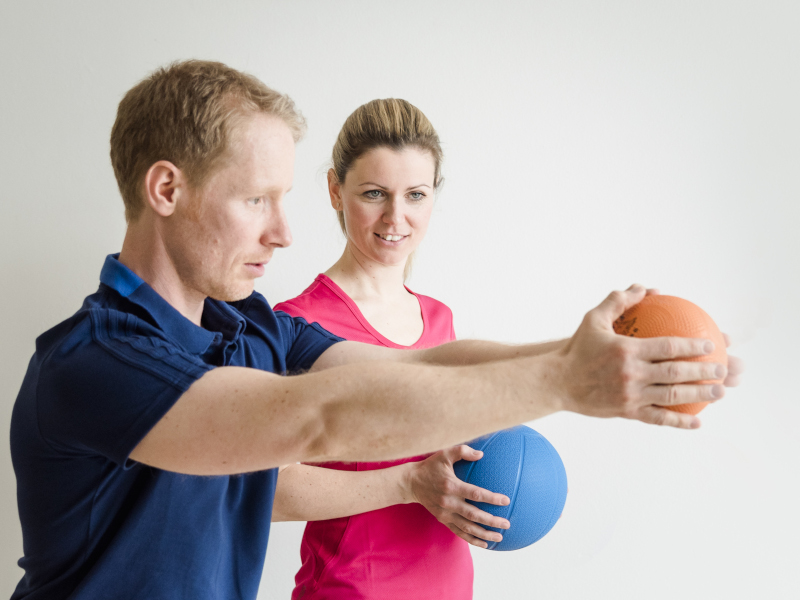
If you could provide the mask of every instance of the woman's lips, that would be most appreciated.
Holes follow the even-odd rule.
[[[376,237],[380,239],[383,244],[390,246],[397,246],[401,244],[409,237],[408,235],[394,234],[381,234],[375,233]]]

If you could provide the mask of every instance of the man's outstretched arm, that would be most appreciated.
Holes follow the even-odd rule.
[[[513,345],[481,340],[461,340],[448,343],[430,349],[412,350],[396,349],[355,342],[346,342],[335,345],[322,354],[312,368],[312,372],[355,362],[365,362],[377,360],[392,360],[411,363],[434,364],[445,366],[464,366],[509,359],[534,356],[565,349],[570,342],[569,338],[561,340],[530,344]],[[727,376],[723,384],[727,387],[733,387],[739,384],[744,365],[740,358],[728,355]],[[595,323],[595,326],[609,334],[613,332],[611,324]],[[658,294],[658,290],[645,290],[646,294]],[[730,341],[727,335],[723,334],[728,346]],[[662,339],[662,343],[672,343]]]
[[[216,368],[196,381],[135,449],[130,458],[162,469],[193,474],[243,473],[296,462],[384,460],[429,452],[564,409],[600,417],[626,417],[652,423],[688,428],[700,426],[696,417],[667,410],[661,406],[718,399],[724,393],[722,386],[673,384],[724,377],[724,366],[700,362],[658,362],[670,359],[709,354],[709,341],[683,338],[638,339],[615,335],[610,327],[614,319],[645,295],[643,287],[614,293],[588,314],[574,336],[560,349],[539,355],[455,367],[387,361],[347,364],[296,377],[283,377],[252,369],[233,367]]]

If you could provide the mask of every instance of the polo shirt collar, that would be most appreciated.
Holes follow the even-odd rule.
[[[107,256],[100,275],[100,282],[114,290],[128,300],[144,309],[155,321],[158,327],[177,342],[189,352],[198,355],[205,353],[213,343],[220,344],[222,340],[235,341],[244,330],[244,318],[226,303],[206,298],[203,314],[203,324],[213,330],[197,326],[185,317],[156,292],[142,279],[118,260],[119,253]]]

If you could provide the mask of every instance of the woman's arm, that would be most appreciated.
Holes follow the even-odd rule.
[[[427,349],[413,350],[398,349],[355,342],[344,342],[333,346],[324,352],[313,365],[312,372],[352,363],[387,360],[409,364],[422,364],[444,366],[469,366],[517,358],[538,356],[564,348],[570,339],[531,344],[516,345],[480,340],[458,340]]]
[[[478,460],[483,454],[462,444],[437,453],[422,461],[406,463],[393,467],[368,471],[343,471],[301,464],[293,464],[281,468],[273,506],[272,521],[315,521],[349,516],[400,504],[419,502],[454,533],[474,545],[486,548],[487,544],[482,540],[501,541],[501,535],[483,528],[478,523],[504,529],[509,527],[508,521],[491,515],[466,502],[464,498],[499,505],[508,505],[508,497],[462,482],[453,473],[453,464],[459,460]]]

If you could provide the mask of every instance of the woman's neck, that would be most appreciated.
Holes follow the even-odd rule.
[[[355,249],[348,243],[340,259],[326,271],[325,275],[331,279],[355,301],[373,301],[379,299],[386,300],[404,296],[409,294],[404,285],[404,275],[405,264],[397,265],[385,265],[369,260]]]

